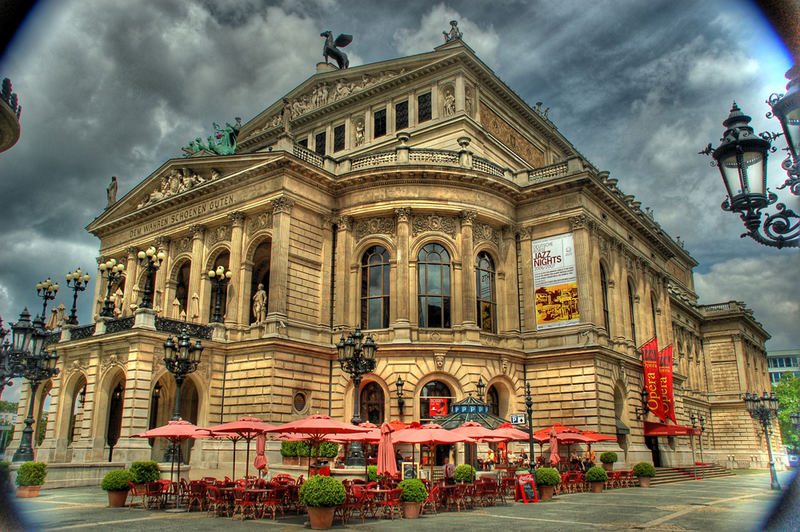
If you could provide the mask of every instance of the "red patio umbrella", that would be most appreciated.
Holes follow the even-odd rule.
[[[462,442],[474,443],[475,439],[444,429],[438,424],[417,425],[412,424],[409,428],[400,430],[391,434],[392,444],[400,443],[425,444],[435,449],[435,446],[439,444],[450,444]],[[433,460],[431,460],[431,480],[432,478]]]
[[[551,428],[550,435],[550,456],[549,461],[551,466],[557,466],[560,460],[560,457],[558,453],[558,443],[557,434],[554,428]]]
[[[487,428],[476,422],[472,421],[467,421],[460,426],[450,431],[470,437],[477,442],[488,442],[495,443],[507,441],[508,439],[497,436],[492,430]],[[474,465],[474,454],[475,448],[470,445],[468,449],[469,451],[471,465]]]
[[[254,461],[254,467],[260,471],[265,468],[267,464],[267,460],[265,454],[266,441],[266,437],[264,433],[262,433],[257,436],[256,457]]]
[[[388,423],[383,423],[380,428],[381,437],[378,445],[377,466],[377,475],[385,474],[394,475],[397,473],[397,467],[394,449],[391,438],[392,429]]]
[[[222,435],[232,440],[234,444],[233,469],[233,478],[236,478],[235,471],[235,446],[238,439],[230,435],[237,435],[247,441],[246,472],[247,477],[249,474],[249,459],[250,441],[269,429],[276,427],[257,418],[251,417],[242,417],[239,420],[207,428],[213,435]]]
[[[199,427],[187,421],[178,419],[170,421],[165,425],[144,432],[135,436],[146,438],[152,438],[161,437],[165,438],[172,443],[173,448],[181,443],[185,440],[190,438],[194,439],[210,437],[210,433],[206,430]],[[173,452],[171,470],[170,481],[173,481],[174,465],[176,452]],[[178,462],[178,476],[180,479],[180,459]]]
[[[612,436],[600,434],[593,431],[587,430],[581,432],[581,435],[591,439],[592,442],[605,441],[617,441],[617,436]]]

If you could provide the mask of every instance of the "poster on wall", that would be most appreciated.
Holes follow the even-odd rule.
[[[446,416],[448,414],[447,409],[447,398],[429,398],[429,413],[430,417],[442,416]]]
[[[533,271],[537,326],[537,330],[548,329],[579,324],[578,292],[573,239],[572,233],[568,233],[532,241]]]

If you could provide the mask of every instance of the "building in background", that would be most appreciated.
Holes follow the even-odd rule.
[[[617,451],[627,466],[642,460],[661,465],[693,464],[691,414],[703,419],[704,460],[746,467],[766,464],[766,448],[760,429],[747,413],[740,395],[769,388],[764,342],[770,337],[741,302],[698,306],[693,281],[694,260],[680,241],[670,237],[641,203],[621,190],[617,179],[594,167],[560,132],[541,105],[530,106],[505,85],[457,35],[429,53],[339,70],[328,64],[246,124],[227,125],[206,143],[198,139],[184,148],[187,157],[166,161],[86,227],[100,239],[100,264],[112,259],[125,266],[124,275],[109,288],[101,281],[95,287],[95,322],[86,327],[65,326],[57,348],[61,372],[35,401],[51,393],[47,436],[37,456],[50,464],[50,485],[90,482],[121,463],[164,456],[163,442],[133,436],[170,419],[177,388],[163,361],[163,342],[186,324],[205,345],[200,366],[182,385],[182,417],[205,427],[251,415],[276,424],[318,412],[349,421],[355,393],[361,394],[361,417],[376,423],[392,419],[430,421],[484,384],[492,413],[504,418],[524,411],[524,384],[532,384],[534,428],[560,423],[619,437],[596,447]],[[639,346],[656,337],[659,351],[672,344],[675,422],[663,423],[642,410],[643,368]],[[377,365],[356,390],[336,362],[336,342],[359,326],[378,344]],[[229,467],[231,444],[201,439],[184,449],[184,459],[201,468]],[[152,279],[137,256],[148,247],[164,258]],[[399,376],[405,383],[405,407],[400,410],[393,386]],[[219,290],[209,271],[231,271],[231,279]],[[113,294],[113,317],[100,317],[107,293]],[[153,310],[139,306],[152,280]],[[72,464],[87,465],[80,476]]]
[[[800,377],[800,349],[790,349],[788,350],[779,350],[769,351],[767,354],[768,369],[771,383],[774,384],[778,382],[784,373],[788,373],[792,377]]]

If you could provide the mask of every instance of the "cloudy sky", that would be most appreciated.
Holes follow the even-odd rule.
[[[436,2],[413,0],[403,2],[312,0],[263,1],[175,0],[124,2],[115,0],[39,1],[0,60],[0,77],[10,77],[23,107],[21,141],[0,156],[0,314],[7,324],[25,307],[41,310],[33,285],[49,276],[60,279],[77,266],[94,272],[99,242],[83,228],[105,208],[105,189],[113,174],[120,179],[120,197],[168,159],[182,156],[180,148],[193,138],[210,135],[212,122],[232,121],[234,115],[249,120],[308,77],[321,59],[321,30],[354,34],[354,41],[346,50],[353,66],[429,51],[441,43],[449,20],[457,19],[465,40],[498,76],[530,105],[542,100],[556,126],[596,167],[610,171],[624,191],[655,211],[656,219],[671,236],[680,236],[699,263],[694,280],[702,303],[745,300],[772,336],[768,349],[800,347],[798,252],[768,248],[738,236],[744,229],[738,217],[719,210],[723,195],[718,171],[698,152],[709,142],[717,144],[733,99],[754,119],[755,130],[781,130],[777,120],[767,120],[765,100],[771,92],[783,92],[790,59],[764,18],[748,1],[626,0],[492,1]],[[772,183],[783,183],[780,151],[772,156]],[[790,207],[800,210],[796,197],[783,195]],[[89,321],[88,306],[81,306],[80,322]],[[66,288],[56,301],[71,305]]]

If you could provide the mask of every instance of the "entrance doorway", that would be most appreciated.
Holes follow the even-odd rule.
[[[645,445],[651,450],[653,465],[656,467],[662,467],[661,457],[658,442],[658,437],[652,436],[645,436]]]

